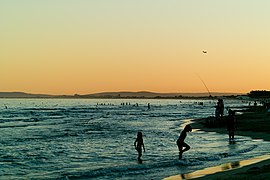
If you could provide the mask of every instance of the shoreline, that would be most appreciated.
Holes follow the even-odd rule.
[[[245,160],[238,161],[232,162],[227,163],[216,166],[206,168],[189,173],[183,174],[174,175],[169,177],[164,178],[164,180],[174,180],[195,179],[203,179],[201,180],[208,179],[212,180],[229,179],[247,179],[249,178],[251,174],[258,173],[254,177],[253,179],[257,178],[259,172],[268,173],[266,174],[261,174],[261,175],[261,179],[265,179],[269,177],[270,175],[270,170],[269,172],[270,164],[270,154],[266,155],[265,155]],[[249,176],[242,176],[246,174]],[[262,177],[267,177],[263,178]]]
[[[265,141],[270,141],[270,113],[266,111],[263,107],[257,107],[256,109],[252,108],[245,110],[236,110],[236,113],[240,113],[241,114],[236,114],[236,126],[235,135],[252,137],[250,138],[255,139],[261,139]],[[225,116],[222,120],[218,122],[214,122],[214,117],[206,117],[208,118],[195,119],[191,121],[192,123],[192,127],[195,129],[200,129],[207,132],[214,132],[222,134],[228,134],[226,128],[226,118]]]
[[[219,180],[232,179],[268,179],[270,176],[270,153],[266,154],[266,155],[245,160],[237,162],[233,162],[212,167],[185,174],[174,175],[163,179],[169,180],[196,179],[209,180],[215,179]],[[235,135],[244,136],[250,137],[255,140],[259,140],[270,141],[270,134],[269,130],[270,126],[270,113],[266,111],[263,107],[253,107],[247,110],[241,110],[237,111],[236,118],[236,128]],[[226,116],[221,121],[217,122],[214,121],[214,117],[206,117],[208,118],[195,119],[191,121],[193,129],[199,129],[208,132],[214,132],[222,134],[227,135],[226,124]]]

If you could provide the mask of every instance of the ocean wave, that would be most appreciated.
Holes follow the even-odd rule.
[[[144,172],[149,174],[149,171],[154,171],[161,168],[165,168],[175,166],[192,166],[197,165],[202,163],[199,162],[191,161],[187,159],[182,159],[184,160],[175,160],[156,162],[150,161],[146,161],[142,164],[125,165],[121,165],[104,168],[94,169],[96,170],[91,170],[87,172],[74,173],[70,174],[64,174],[63,177],[67,177],[73,179],[94,178],[103,178],[104,176],[109,177],[110,177],[110,179],[118,178],[124,176],[135,176]]]
[[[66,176],[72,179],[94,178],[98,178],[103,179],[106,175],[106,177],[110,177],[110,179],[118,178],[128,176],[135,176],[139,174],[141,175],[143,172],[150,173],[149,170],[153,173],[162,169],[170,168],[175,167],[187,167],[203,165],[205,163],[218,161],[222,159],[227,158],[251,151],[255,148],[256,148],[256,145],[255,145],[248,148],[245,148],[235,152],[234,153],[226,152],[214,154],[213,155],[205,154],[207,156],[194,157],[188,158],[184,158],[180,160],[173,159],[159,160],[156,161],[152,160],[146,160],[141,164],[123,165],[119,165],[110,167],[94,169],[95,170],[89,170],[88,172],[84,172],[68,174],[64,174],[64,176]]]

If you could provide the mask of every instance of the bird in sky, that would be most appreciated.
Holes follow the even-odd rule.
[[[203,53],[207,53],[207,51],[202,51]]]

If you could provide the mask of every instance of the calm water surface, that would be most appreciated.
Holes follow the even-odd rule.
[[[192,148],[184,154],[182,160],[178,160],[178,150],[175,142],[184,124],[190,119],[213,116],[215,102],[207,100],[200,100],[204,105],[199,105],[196,100],[165,100],[119,99],[115,100],[107,99],[0,99],[0,179],[7,179],[124,179],[161,179],[171,175],[191,172],[199,169],[267,154],[270,146],[269,142],[255,141],[248,137],[236,136],[236,144],[229,144],[227,135],[197,131],[188,134],[186,141]],[[138,131],[143,131],[146,151],[143,155],[143,164],[138,164],[137,155],[133,145]],[[244,105],[249,103],[233,100],[225,100],[225,107]],[[150,110],[146,107],[150,102]]]

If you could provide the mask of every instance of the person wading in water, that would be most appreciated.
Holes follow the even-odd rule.
[[[182,157],[183,152],[188,151],[190,148],[190,146],[184,142],[185,139],[187,135],[187,132],[191,132],[192,130],[191,126],[190,125],[186,125],[182,132],[181,132],[179,137],[177,141],[177,145],[179,150],[179,159],[183,158]]]

